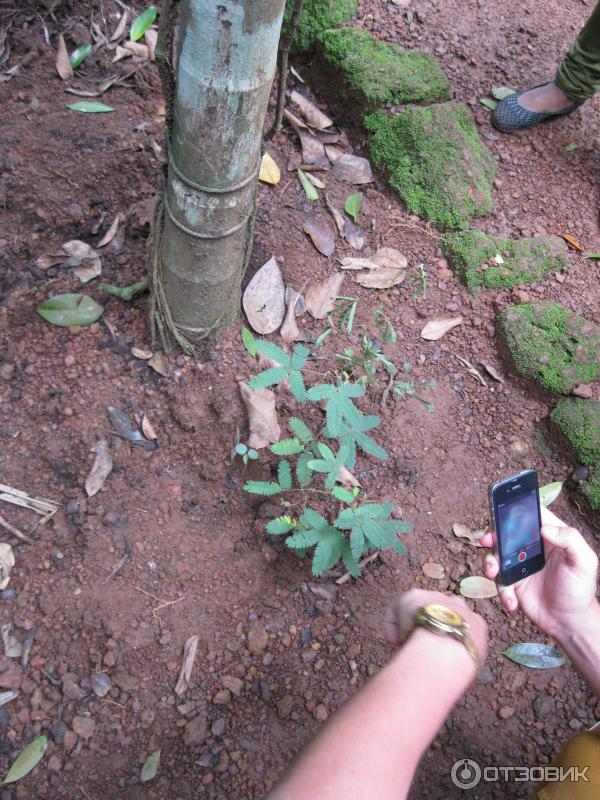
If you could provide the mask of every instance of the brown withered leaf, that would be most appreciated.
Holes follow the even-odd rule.
[[[334,164],[339,158],[345,154],[343,149],[334,145],[329,145],[325,144],[325,151],[328,158]]]
[[[313,134],[310,131],[299,128],[296,131],[301,143],[302,153],[302,160],[304,164],[324,167],[329,165],[329,161],[326,155],[323,143]]]
[[[104,235],[101,239],[96,246],[99,247],[103,247],[109,244],[115,237],[117,233],[119,227],[120,221],[120,216],[121,215],[117,214],[111,225]]]
[[[348,488],[361,487],[361,485],[357,478],[345,467],[341,466],[339,469],[337,479],[338,481]]]
[[[365,241],[364,229],[359,225],[350,220],[346,219],[344,225],[344,237],[350,246],[354,249],[360,251],[364,247]]]
[[[570,248],[578,252],[583,252],[583,248],[581,244],[577,238],[567,233],[559,234],[559,235],[567,244]]]
[[[286,310],[285,297],[285,285],[276,260],[273,256],[255,274],[245,290],[242,301],[244,311],[253,330],[263,335],[272,333],[279,329],[284,319]]]
[[[443,317],[434,319],[428,322],[422,330],[420,334],[421,338],[432,341],[440,340],[449,330],[463,323],[464,320],[462,316],[457,316],[459,317],[451,318]]]
[[[369,268],[365,271],[359,273],[356,277],[356,281],[361,285],[367,288],[386,289],[401,283],[405,279],[407,272],[408,262],[405,256],[394,248],[386,247],[379,249],[370,260],[375,263],[376,269]]]
[[[443,566],[439,564],[432,562],[425,562],[422,566],[422,570],[424,574],[428,577],[432,579],[438,580],[442,580],[445,576],[445,571]]]
[[[306,303],[303,295],[291,287],[287,286],[285,296],[286,305],[292,300],[294,304],[295,317],[302,316],[306,311]]]
[[[107,441],[102,439],[91,449],[96,455],[92,468],[85,481],[85,487],[88,498],[96,495],[102,488],[106,480],[112,471],[113,467],[113,461]]]
[[[344,154],[334,161],[333,168],[333,174],[336,179],[345,182],[353,184],[365,184],[373,181],[373,175],[370,163],[366,158],[348,154]]]
[[[337,228],[340,235],[343,239],[345,234],[344,230],[345,224],[345,219],[341,212],[333,205],[325,193],[325,203],[333,218]]]
[[[55,63],[56,70],[63,81],[69,80],[74,74],[70,63],[69,56],[63,34],[59,34]]]
[[[192,670],[197,651],[199,640],[199,635],[192,635],[185,641],[183,658],[178,679],[175,688],[175,692],[177,696],[182,696],[188,690],[190,682]]]
[[[481,367],[495,380],[501,383],[504,383],[504,379],[502,376],[494,366],[486,362],[480,362],[479,365]]]
[[[295,303],[293,299],[287,302],[286,316],[280,330],[280,335],[283,340],[287,342],[298,341],[299,330],[295,320]]]
[[[306,303],[307,309],[313,318],[318,319],[324,319],[330,311],[334,310],[334,302],[333,298],[339,295],[340,290],[344,277],[343,273],[337,272],[331,276],[309,287],[306,293]]]
[[[154,428],[151,423],[146,414],[144,412],[141,422],[141,426],[142,432],[147,440],[152,441],[156,440],[158,438]]]
[[[291,123],[293,127],[296,127],[306,129],[307,127],[303,121],[287,108],[283,112],[285,118]]]
[[[169,370],[167,358],[163,351],[156,351],[153,355],[147,362],[152,369],[163,377],[168,377],[169,373]]]
[[[481,547],[478,540],[481,539],[485,532],[485,530],[472,531],[468,526],[460,523],[454,523],[452,526],[452,530],[455,536],[462,539],[466,539],[468,543],[476,547]]]
[[[324,129],[329,127],[334,123],[309,100],[298,92],[293,90],[290,97],[291,102],[297,106],[307,123],[311,126],[318,129]]]
[[[145,32],[144,37],[145,43],[147,47],[149,59],[153,62],[155,59],[155,54],[158,36],[158,31],[154,28],[150,28]]]
[[[151,359],[154,352],[141,349],[136,347],[131,347],[131,353],[136,359],[143,360],[147,361]]]
[[[281,430],[277,416],[275,394],[269,389],[252,390],[246,381],[239,381],[240,391],[248,416],[250,434],[247,443],[249,448],[260,449],[279,441]]]
[[[309,237],[319,252],[328,257],[332,255],[335,249],[335,242],[333,233],[329,225],[323,219],[308,219],[303,224],[303,230]]]
[[[128,18],[128,13],[126,9],[122,14],[116,27],[113,33],[110,38],[111,43],[120,39],[125,35],[126,31]]]

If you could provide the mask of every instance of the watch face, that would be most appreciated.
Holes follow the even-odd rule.
[[[436,604],[429,604],[424,607],[424,610],[427,615],[433,619],[443,624],[455,627],[460,627],[463,623],[462,617],[456,612],[442,605]]]

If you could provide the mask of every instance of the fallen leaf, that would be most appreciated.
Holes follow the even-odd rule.
[[[497,104],[495,101],[488,98],[480,98],[479,101],[480,103],[490,110],[495,110],[497,106]]]
[[[42,255],[37,258],[35,263],[38,268],[45,271],[51,267],[64,262],[64,256],[60,255],[61,256],[46,255]]]
[[[563,481],[557,481],[545,485],[539,488],[539,495],[541,506],[547,507],[553,503],[557,499],[561,492],[563,485]]]
[[[513,94],[515,94],[515,90],[508,87],[504,87],[493,87],[491,91],[492,96],[497,100],[501,100]]]
[[[152,358],[147,361],[148,365],[157,373],[164,377],[168,377],[169,373],[169,368],[167,358],[163,351],[158,351],[153,354]]]
[[[100,258],[82,261],[81,265],[73,268],[73,273],[80,279],[81,283],[87,283],[102,274],[102,265]]]
[[[325,196],[325,203],[333,218],[337,228],[340,236],[344,238],[345,232],[345,219],[341,212],[331,203],[326,193]]]
[[[140,431],[135,428],[127,414],[119,409],[109,406],[107,412],[110,420],[116,433],[127,440],[135,444],[144,443],[146,442]]]
[[[298,117],[291,112],[287,107],[283,112],[285,118],[291,123],[293,127],[301,128],[306,129],[307,125]]]
[[[187,639],[185,643],[182,663],[177,683],[174,690],[177,695],[181,696],[186,692],[189,687],[190,680],[199,641],[199,635],[192,635]]]
[[[298,107],[302,115],[308,124],[313,127],[319,129],[324,129],[330,127],[334,122],[317,108],[313,103],[298,92],[293,90],[290,97],[292,103]]]
[[[498,265],[502,265],[506,262],[505,261],[501,254],[496,254],[493,259],[494,262]]]
[[[326,318],[327,314],[334,310],[334,297],[338,296],[344,277],[343,273],[337,272],[331,276],[309,287],[305,295],[307,309],[313,318],[318,319],[322,319]]]
[[[591,260],[600,260],[600,253],[593,253],[586,255],[585,258]]]
[[[504,383],[504,380],[502,376],[494,366],[486,362],[480,362],[479,366],[483,368],[492,378],[500,383]]]
[[[302,160],[304,164],[324,167],[329,165],[329,161],[326,155],[323,143],[313,134],[309,131],[297,127],[296,132],[300,140],[302,152]]]
[[[252,390],[246,382],[239,381],[241,395],[245,405],[248,416],[250,434],[247,442],[248,448],[260,449],[280,440],[281,431],[277,416],[275,397],[274,391],[267,389]]]
[[[334,131],[330,131],[316,130],[316,134],[321,141],[326,145],[330,145],[338,143],[340,141],[341,137],[339,133]]]
[[[91,44],[87,43],[74,50],[70,55],[69,60],[70,64],[73,70],[76,70],[91,53],[92,52],[92,48]]]
[[[303,84],[307,83],[306,82],[299,73],[292,65],[290,69],[291,74],[299,81]]]
[[[340,268],[347,270],[376,270],[380,268],[378,264],[371,260],[366,258],[345,257],[340,260]]]
[[[149,288],[148,280],[143,280],[138,282],[121,287],[110,284],[100,284],[99,287],[103,292],[112,296],[117,297],[127,302],[131,301],[133,299],[139,294],[145,291]]]
[[[348,154],[344,154],[334,161],[333,168],[333,174],[336,179],[345,182],[355,184],[365,184],[373,181],[372,169],[368,160],[364,158]]]
[[[564,151],[567,152],[572,152],[578,149],[578,145],[575,143],[570,143],[564,147]]]
[[[306,196],[309,201],[319,201],[319,196],[317,191],[313,184],[309,181],[306,174],[298,167],[297,172],[299,180],[304,190]]]
[[[62,248],[64,251],[73,261],[69,263],[69,266],[77,266],[81,261],[95,258],[99,255],[90,245],[80,240],[70,240],[62,244]]]
[[[287,287],[285,297],[286,304],[293,300],[294,305],[295,317],[302,316],[306,311],[306,303],[303,295],[295,290],[291,287]]]
[[[341,484],[347,487],[361,487],[361,485],[357,478],[343,465],[338,469],[337,479]]]
[[[0,707],[15,699],[20,695],[19,691],[9,690],[11,691],[0,692]]]
[[[160,763],[161,751],[159,748],[151,754],[145,761],[140,773],[140,778],[141,782],[148,782],[156,777]]]
[[[120,221],[120,216],[121,215],[117,214],[111,225],[100,241],[98,242],[97,247],[103,247],[110,243],[114,238],[117,233],[119,227]]]
[[[121,60],[129,57],[133,56],[132,51],[125,48],[121,46],[117,46],[115,50],[115,54],[113,58],[111,63],[116,63]]]
[[[333,145],[329,145],[325,144],[325,151],[328,158],[333,165],[341,156],[345,155],[344,150],[339,147]]]
[[[146,10],[136,17],[131,26],[130,33],[130,38],[132,42],[137,42],[153,24],[155,22],[157,15],[157,6],[151,5]]]
[[[284,319],[286,310],[284,282],[276,260],[273,256],[256,273],[248,285],[243,296],[242,304],[250,325],[256,332],[263,335],[272,333],[279,329]]]
[[[529,445],[526,441],[517,439],[511,442],[510,445],[509,450],[512,457],[518,459],[522,459],[526,457],[529,451]]]
[[[73,69],[70,62],[69,56],[63,34],[60,34],[58,38],[58,43],[55,64],[57,72],[64,82],[73,76]]]
[[[304,232],[309,236],[317,250],[324,255],[328,257],[332,255],[335,249],[335,241],[333,233],[328,224],[323,219],[309,219],[304,222],[303,227]]]
[[[367,288],[385,289],[401,283],[405,279],[407,272],[408,262],[405,256],[394,248],[385,247],[379,249],[370,260],[376,264],[376,270],[368,268],[367,271],[359,273],[356,277],[356,281],[361,285]]]
[[[102,488],[113,468],[113,461],[107,441],[102,439],[91,449],[96,455],[92,468],[85,481],[85,487],[88,498],[96,495]]]
[[[124,45],[124,49],[132,53],[132,55],[139,57],[139,58],[149,60],[150,56],[149,49],[147,45],[132,41],[127,41]]]
[[[287,303],[287,309],[285,318],[280,330],[280,334],[283,340],[287,342],[297,341],[299,334],[299,330],[295,320],[295,305],[294,300],[289,300]]]
[[[498,594],[495,582],[487,578],[480,576],[469,576],[462,579],[460,583],[460,593],[467,598],[480,599],[492,598]]]
[[[132,346],[131,350],[131,354],[136,358],[140,360],[147,360],[151,359],[153,355],[152,351],[143,350]]]
[[[462,316],[454,318],[437,318],[428,322],[422,330],[420,334],[421,338],[432,341],[440,340],[444,335],[453,328],[463,323],[464,320]]]
[[[574,250],[578,252],[583,252],[583,248],[578,239],[567,233],[559,234],[559,235],[567,244],[570,247]]]
[[[472,363],[465,358],[456,354],[454,355],[459,362],[472,377],[483,386],[487,387],[487,384],[482,376]]]
[[[17,782],[30,773],[40,761],[45,753],[48,745],[48,740],[46,736],[40,736],[35,739],[24,749],[11,766],[3,782],[4,784]]]
[[[278,185],[281,178],[281,172],[279,167],[269,153],[265,152],[262,158],[259,174],[259,181],[273,185]]]
[[[128,18],[128,13],[126,9],[122,14],[116,27],[113,33],[110,38],[110,41],[113,42],[120,39],[124,36],[126,30]]]
[[[68,108],[75,111],[86,113],[101,113],[114,112],[115,109],[103,103],[95,101],[81,101],[67,105]]]
[[[157,440],[157,435],[153,427],[146,414],[144,413],[142,417],[141,424],[141,428],[143,434],[147,440],[152,441]]]
[[[445,571],[443,566],[439,564],[431,562],[425,562],[422,566],[422,570],[424,574],[428,577],[432,579],[438,580],[442,580],[445,576]]]
[[[82,327],[90,325],[97,321],[103,313],[104,308],[87,295],[66,293],[68,294],[57,295],[39,304],[36,309],[37,313],[48,322],[54,325],[64,327],[78,326]]]
[[[540,643],[519,643],[511,646],[501,653],[514,662],[535,669],[545,669],[556,668],[562,666],[566,663],[566,659],[561,652],[552,646]]]
[[[12,631],[12,623],[7,623],[1,626],[1,633],[5,656],[9,658],[19,658],[22,656],[23,648],[22,644],[16,637]]]
[[[460,523],[454,523],[452,526],[452,530],[455,536],[466,539],[468,543],[476,547],[480,547],[479,541],[485,533],[485,529],[473,531],[468,527]]]
[[[351,247],[359,251],[364,247],[365,242],[364,229],[359,225],[351,221],[346,219],[344,223],[344,237]]]
[[[362,208],[364,197],[363,193],[359,192],[349,196],[346,200],[344,205],[344,209],[348,215],[352,217],[355,223]]]
[[[317,177],[317,176],[310,172],[306,172],[305,176],[310,183],[315,187],[321,189],[326,189],[326,184]]]
[[[149,60],[154,61],[155,59],[155,54],[158,36],[158,31],[154,28],[150,28],[144,33],[144,38],[148,51]]]

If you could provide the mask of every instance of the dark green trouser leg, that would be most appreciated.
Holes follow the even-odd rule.
[[[588,21],[561,64],[556,74],[555,82],[566,95],[575,102],[583,102],[595,94],[600,88],[600,2],[598,2]]]

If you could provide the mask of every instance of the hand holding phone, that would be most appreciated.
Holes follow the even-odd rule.
[[[504,586],[509,586],[542,570],[545,564],[544,547],[541,535],[541,514],[539,498],[537,473],[533,470],[527,470],[490,486],[490,505],[495,534],[496,554],[499,566],[499,581]]]

